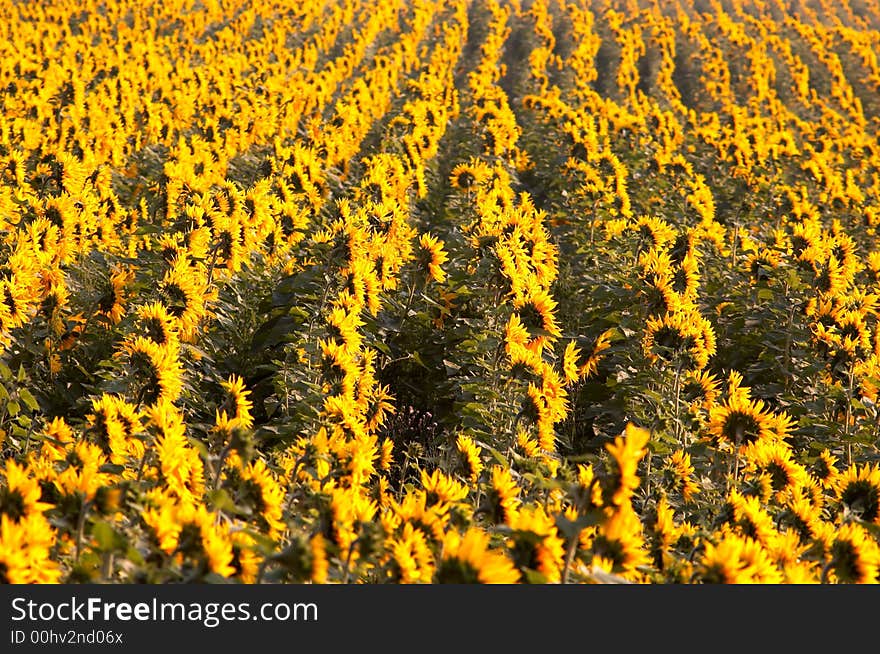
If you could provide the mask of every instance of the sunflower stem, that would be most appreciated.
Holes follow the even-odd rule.
[[[114,563],[114,552],[104,552],[103,554],[102,561],[101,576],[108,581],[112,578]]]
[[[569,584],[570,573],[580,536],[580,531],[572,537],[572,538],[567,551],[564,567],[562,574],[562,584]]]
[[[852,420],[852,407],[854,383],[854,361],[850,361],[848,369],[848,381],[846,397],[845,419],[844,430],[844,439],[846,444],[847,460],[848,465],[852,465],[852,444],[850,436],[850,424]]]
[[[89,501],[84,499],[78,519],[77,530],[75,544],[75,560],[78,561],[80,557],[86,519],[89,507]]]
[[[214,477],[213,487],[216,491],[219,487],[224,462],[231,448],[231,442],[225,445],[218,456]]]
[[[685,445],[681,443],[682,437],[680,415],[680,400],[682,363],[680,360],[676,366],[673,391],[674,393],[674,439],[683,446]]]

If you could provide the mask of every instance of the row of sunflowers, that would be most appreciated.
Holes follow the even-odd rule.
[[[880,6],[876,1],[600,0],[210,0],[62,0],[4,5],[0,28],[0,439],[0,580],[10,583],[875,583],[880,581],[880,329],[880,145]]]

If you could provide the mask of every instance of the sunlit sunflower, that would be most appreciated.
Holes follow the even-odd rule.
[[[129,381],[135,403],[151,405],[163,400],[175,401],[182,391],[182,366],[176,356],[145,337],[138,336],[133,339],[124,342],[118,356],[124,356],[130,369]]]
[[[471,584],[475,583],[488,584],[514,584],[519,582],[520,574],[511,560],[505,555],[503,550],[495,550],[490,548],[490,535],[476,527],[472,527],[462,534],[455,530],[448,531],[443,542],[441,558],[436,570],[435,583]]]
[[[509,523],[511,533],[509,545],[511,556],[515,564],[528,579],[530,570],[540,573],[542,583],[558,583],[561,579],[561,574],[564,563],[564,541],[559,535],[553,516],[547,513],[541,505],[530,507],[523,507],[513,514]]]
[[[463,458],[467,471],[467,477],[472,484],[476,484],[483,470],[484,466],[481,456],[482,450],[471,437],[461,434],[457,437],[456,446]]]
[[[786,498],[779,516],[780,529],[787,531],[792,531],[797,534],[803,544],[812,545],[823,533],[823,511],[821,505],[817,506],[810,496],[801,489],[797,489]]]
[[[154,434],[155,452],[158,457],[158,471],[163,490],[169,497],[173,496],[185,503],[199,502],[205,490],[205,475],[204,464],[196,449],[190,445],[186,435],[186,426],[180,411],[167,400],[162,400],[150,407],[148,414],[150,431]]]
[[[750,572],[751,579],[750,583],[761,584],[781,584],[783,580],[783,574],[768,545],[774,546],[780,535],[776,534],[770,543],[761,542],[748,536],[743,539],[743,546],[739,557]],[[721,534],[735,536],[722,528]]]
[[[608,572],[618,574],[629,580],[638,577],[638,568],[649,563],[651,559],[648,546],[645,540],[642,523],[631,505],[627,503],[617,508],[599,527],[591,544],[595,564],[603,568]]]
[[[839,459],[835,456],[826,448],[820,452],[818,459],[813,463],[812,472],[821,484],[823,488],[830,489],[836,485],[840,471],[837,466]]]
[[[682,377],[681,393],[683,398],[692,408],[707,411],[714,407],[720,394],[720,382],[715,375],[704,370],[698,371],[689,371]]]
[[[121,269],[112,273],[103,294],[99,297],[96,310],[98,314],[106,318],[113,324],[119,323],[126,312],[126,289],[134,277],[134,272],[129,269]]]
[[[426,271],[429,278],[439,283],[445,282],[446,277],[446,273],[441,266],[448,260],[448,255],[441,241],[429,233],[424,233],[419,238],[420,252],[418,256],[418,264],[421,270]]]
[[[643,349],[647,358],[653,362],[661,360],[675,363],[691,370],[701,370],[707,365],[710,357],[715,354],[716,346],[714,330],[710,323],[695,310],[685,310],[648,318],[643,339]]]
[[[629,423],[622,434],[616,437],[613,443],[607,444],[606,448],[612,459],[612,474],[608,481],[607,493],[611,503],[617,506],[621,506],[628,502],[632,494],[640,484],[640,479],[637,474],[638,463],[647,452],[647,446],[650,439],[650,431]]]
[[[487,514],[489,520],[497,524],[509,524],[521,504],[520,494],[522,490],[514,478],[510,469],[499,464],[492,467],[490,482],[486,490],[486,495],[483,501],[483,508]]]
[[[133,437],[141,428],[139,416],[136,408],[115,396],[104,394],[100,397],[92,400],[92,410],[86,417],[86,433],[91,440],[96,443],[109,458],[112,464],[124,464],[130,455],[138,459],[143,453],[143,442]]]
[[[446,474],[439,469],[435,469],[430,475],[424,470],[421,471],[421,480],[422,486],[427,494],[428,504],[434,504],[449,505],[458,503],[465,499],[469,492],[469,488],[454,478]]]
[[[748,584],[755,583],[754,568],[746,554],[746,549],[749,538],[728,532],[716,542],[706,542],[695,570],[695,579],[698,583],[709,584]]]
[[[223,405],[223,410],[228,411],[228,415],[233,419],[237,421],[237,426],[246,430],[253,427],[253,418],[251,411],[253,408],[253,404],[249,397],[252,392],[245,387],[244,379],[237,375],[233,375],[220,383],[226,394],[226,398]]]
[[[880,570],[880,549],[874,537],[863,527],[856,523],[848,522],[840,526],[836,532],[831,543],[828,558],[828,567],[833,576],[839,583],[870,584],[877,583]]]
[[[554,314],[557,304],[548,291],[542,288],[532,287],[523,297],[515,299],[513,303],[521,321],[532,337],[530,344],[534,343],[536,351],[540,351],[543,344],[548,341],[560,337],[562,333]]]
[[[344,307],[336,307],[331,310],[327,320],[328,328],[333,339],[353,353],[360,349],[363,339],[360,329],[364,324],[359,314]]]
[[[42,492],[37,479],[33,477],[28,468],[17,463],[13,459],[8,459],[2,475],[2,485],[0,485],[0,515],[17,524],[28,515],[34,513],[42,514],[53,506],[51,504],[41,501]]]
[[[772,490],[778,500],[782,499],[785,495],[802,486],[807,482],[808,474],[806,468],[794,459],[794,454],[789,446],[782,440],[764,441],[759,440],[747,446],[743,451],[746,462],[744,472],[745,476],[765,474],[769,475]]]
[[[740,394],[735,394],[726,401],[715,406],[709,411],[709,422],[708,429],[710,434],[719,441],[733,445],[738,448],[760,440],[772,440],[776,438],[776,423],[771,414],[765,411],[763,400],[754,400]]]
[[[392,563],[392,580],[396,583],[408,584],[413,583],[431,583],[435,572],[435,564],[433,552],[424,532],[409,522],[405,522],[399,536],[389,538],[384,545],[389,552]]]
[[[837,501],[849,511],[865,522],[880,525],[880,465],[874,464],[854,465],[838,476],[835,487]]]
[[[262,459],[257,459],[249,464],[237,474],[241,482],[237,491],[247,496],[244,500],[254,507],[255,515],[259,516],[261,524],[270,538],[277,538],[283,531],[285,526],[282,520],[285,495],[283,486],[273,471],[268,468]]]
[[[760,498],[744,494],[738,490],[731,490],[727,497],[725,510],[729,516],[729,520],[725,524],[730,528],[746,537],[752,538],[763,544],[769,542],[777,533],[773,518],[763,506]]]
[[[691,460],[690,454],[682,450],[676,450],[671,456],[668,461],[667,474],[672,489],[681,493],[682,499],[686,502],[690,501],[696,494],[700,492],[700,487],[695,477],[695,470]]]
[[[27,584],[33,582],[33,574],[29,564],[28,556],[29,548],[26,531],[18,523],[13,521],[4,513],[0,518],[0,584]]]
[[[139,333],[159,346],[167,349],[170,355],[176,355],[179,347],[179,341],[176,326],[177,320],[160,301],[137,306],[136,313],[140,323]]]
[[[676,237],[676,230],[662,219],[654,216],[643,216],[632,222],[630,227],[645,245],[645,250],[656,249],[661,250],[670,243],[674,241]]]
[[[165,273],[159,289],[163,299],[163,303],[169,313],[177,319],[179,333],[182,339],[187,339],[194,335],[198,325],[207,314],[207,308],[206,304],[210,297],[206,290],[204,281],[199,272],[192,268],[182,259],[178,258],[169,270]]]
[[[468,191],[476,185],[481,183],[488,177],[490,173],[484,164],[477,159],[466,163],[456,164],[449,176],[449,183],[454,188],[463,191]]]

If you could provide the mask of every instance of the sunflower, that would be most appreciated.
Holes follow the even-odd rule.
[[[513,476],[511,470],[498,464],[493,466],[491,470],[491,477],[482,508],[488,515],[489,520],[497,524],[509,524],[521,504],[519,496],[522,491]]]
[[[125,314],[126,288],[132,281],[134,277],[134,271],[127,269],[121,269],[111,273],[108,283],[103,293],[98,299],[96,312],[109,320],[111,324],[118,324]]]
[[[743,545],[740,555],[740,559],[750,572],[751,579],[749,583],[762,584],[780,584],[784,581],[782,571],[767,544],[746,536],[742,541]],[[777,545],[775,539],[770,545]],[[726,533],[724,528],[721,533]]]
[[[520,574],[510,559],[501,551],[490,549],[490,535],[478,528],[472,527],[462,534],[455,530],[448,531],[443,540],[441,558],[435,574],[435,583],[471,584],[475,583],[488,584],[514,584],[520,582]]]
[[[827,561],[829,571],[839,583],[870,584],[877,583],[880,572],[880,548],[872,535],[863,527],[857,523],[847,522],[838,528],[830,545]]]
[[[188,339],[195,335],[198,325],[207,314],[207,302],[210,297],[200,273],[190,267],[184,259],[178,257],[165,274],[160,284],[160,292],[163,299],[163,303],[169,313],[176,318],[178,331],[182,340]]]
[[[750,280],[754,283],[765,283],[770,279],[771,271],[779,267],[780,263],[780,256],[777,251],[764,247],[749,253],[745,264],[750,276]]]
[[[638,577],[638,569],[650,562],[650,554],[644,538],[642,523],[630,503],[628,503],[618,507],[599,527],[592,541],[593,563],[611,573],[618,574],[627,579],[633,580]]]
[[[237,491],[244,494],[255,509],[255,513],[259,518],[261,525],[267,528],[267,535],[274,539],[279,537],[285,527],[282,521],[285,496],[284,490],[278,478],[266,465],[260,458],[245,467],[238,473],[236,481],[240,480],[241,484]]]
[[[675,241],[677,234],[675,228],[667,223],[663,219],[653,216],[642,216],[630,224],[629,228],[637,235],[641,242],[645,244],[645,250],[664,250],[666,246]]]
[[[385,548],[390,554],[392,573],[392,580],[397,583],[407,584],[412,583],[431,583],[436,570],[434,556],[427,537],[423,531],[409,522],[405,522],[399,536],[388,538],[385,543]]]
[[[711,436],[720,442],[731,444],[738,448],[762,440],[773,440],[777,438],[776,423],[773,415],[765,411],[763,400],[752,400],[747,394],[735,393],[726,400],[710,409],[708,430]]]
[[[137,404],[152,405],[164,400],[175,401],[179,396],[182,389],[182,376],[183,370],[180,362],[175,355],[143,336],[137,336],[122,343],[121,349],[115,356],[125,357],[129,367],[129,380]]]
[[[12,520],[4,512],[0,517],[0,584],[27,584],[33,582],[33,572],[30,567],[28,555],[30,550],[26,531],[19,523]]]
[[[482,450],[471,437],[461,434],[457,437],[456,446],[463,458],[467,472],[467,477],[471,484],[476,484],[483,470],[484,465],[482,459]]]
[[[442,242],[429,233],[421,234],[419,239],[420,253],[418,259],[419,269],[427,272],[428,278],[439,283],[445,282],[446,274],[442,267],[444,263],[448,260],[448,255],[443,246]]]
[[[139,430],[140,424],[137,410],[117,397],[103,393],[102,396],[92,400],[92,411],[86,417],[86,434],[90,440],[99,446],[113,464],[124,464],[130,456],[137,458],[143,455],[143,442],[133,438],[135,432]]]
[[[140,323],[138,332],[161,348],[166,348],[170,355],[176,355],[179,346],[179,342],[176,325],[177,321],[162,302],[152,302],[137,307],[135,312]]]
[[[715,332],[710,322],[694,308],[687,308],[671,313],[667,313],[663,316],[650,318],[646,324],[643,347],[647,357],[652,361],[660,359],[670,361],[678,361],[692,370],[701,370],[706,367],[711,356],[715,355],[716,347]]]
[[[578,381],[580,377],[579,372],[578,362],[581,356],[581,351],[573,339],[567,344],[563,353],[562,366],[565,383],[568,384]]]
[[[831,451],[826,448],[821,451],[818,458],[814,461],[811,471],[823,488],[830,489],[836,485],[840,471],[836,465],[839,461],[837,457],[831,453]]]
[[[246,530],[233,528],[229,531],[233,553],[231,564],[236,571],[232,574],[244,584],[252,584],[257,582],[261,564],[263,558],[259,552],[256,538]]]
[[[237,375],[232,375],[228,378],[220,383],[227,395],[224,405],[224,410],[228,409],[229,415],[235,420],[238,427],[246,430],[253,427],[253,418],[251,414],[253,403],[249,398],[251,391],[246,389],[243,379]]]
[[[727,532],[715,542],[706,542],[695,569],[695,579],[698,583],[709,584],[746,584],[755,583],[754,568],[750,563],[745,552],[749,539],[738,534]]]
[[[777,533],[773,518],[762,505],[759,497],[745,495],[737,490],[731,490],[726,501],[725,514],[729,514],[729,519],[725,524],[730,528],[742,535],[754,539],[763,544],[768,543]]]
[[[745,476],[765,474],[769,475],[772,490],[778,501],[795,489],[801,487],[807,482],[808,473],[805,467],[794,460],[793,453],[789,445],[780,439],[771,441],[757,441],[745,447],[744,454],[746,465],[744,472]]]
[[[323,382],[323,391],[330,396],[340,396],[344,398],[353,398],[357,380],[361,373],[354,354],[334,340],[319,339],[319,346],[322,352],[321,365],[321,374]]]
[[[327,325],[332,339],[345,347],[352,353],[357,352],[360,348],[363,340],[363,336],[359,330],[364,324],[359,314],[344,307],[338,306],[331,310],[327,318]]]
[[[836,500],[849,512],[854,514],[864,521],[880,526],[880,465],[874,464],[864,464],[860,466],[853,464],[844,472],[839,475],[835,484]]]
[[[31,513],[15,523],[6,514],[0,515],[0,583],[55,584],[61,581],[62,571],[57,561],[52,559],[52,550],[56,542],[56,532],[46,517],[39,513]]]
[[[823,512],[820,506],[816,505],[803,489],[797,489],[788,496],[782,506],[782,510],[779,516],[780,529],[787,531],[792,531],[797,534],[802,543],[813,545],[822,533],[824,524],[822,516]]]
[[[354,485],[347,487],[332,487],[328,488],[330,496],[330,511],[329,536],[342,553],[352,550],[358,538],[363,526],[373,523],[378,509],[375,501],[367,495],[361,487]],[[421,493],[420,502],[415,502],[410,508],[416,512],[421,511],[420,515],[424,515],[424,493]]]
[[[587,379],[598,373],[598,365],[602,358],[602,353],[610,348],[612,339],[618,334],[616,328],[611,328],[604,331],[596,340],[594,344],[590,355],[580,366],[578,370],[579,377],[582,379]]]
[[[54,482],[55,487],[62,497],[61,503],[72,499],[76,503],[85,500],[92,500],[99,489],[112,484],[112,479],[110,474],[100,471],[107,462],[107,458],[99,446],[82,440],[74,444],[68,451],[64,459],[66,466],[55,475]]]
[[[539,287],[532,286],[520,297],[514,299],[513,306],[520,320],[531,336],[531,340],[527,343],[528,347],[540,353],[545,344],[560,337],[562,333],[554,314],[557,304],[548,291]]]
[[[380,519],[383,527],[387,533],[397,532],[402,525],[408,522],[419,528],[434,542],[441,542],[450,518],[449,510],[447,505],[429,500],[428,492],[420,489],[407,492],[400,501],[392,499]]]
[[[716,376],[703,370],[696,371],[692,370],[683,375],[681,390],[682,397],[694,411],[700,410],[708,411],[715,406],[720,393],[720,383]]]
[[[449,176],[449,183],[455,189],[463,191],[467,191],[486,180],[489,174],[487,167],[479,159],[474,159],[466,163],[458,163],[452,170]]]
[[[540,583],[560,583],[564,556],[564,541],[559,535],[553,516],[547,513],[541,505],[531,507],[523,507],[513,514],[509,523],[510,531],[509,549],[516,567],[524,573],[526,579],[529,579],[529,571],[537,571],[540,575]]]
[[[662,569],[667,567],[667,563],[671,560],[671,548],[679,540],[680,530],[675,521],[675,513],[668,500],[666,495],[662,494],[657,503],[651,520],[646,524],[650,526],[653,544],[652,550],[656,564]]]
[[[431,504],[438,504],[442,506],[459,503],[467,497],[470,489],[452,477],[448,476],[439,469],[435,469],[430,475],[424,470],[421,471],[421,484],[428,496],[428,502]]]
[[[167,400],[161,400],[150,407],[147,412],[149,419],[149,428],[155,437],[154,444],[155,452],[158,457],[158,469],[163,491],[185,503],[199,502],[204,494],[205,486],[204,464],[196,449],[191,446],[186,435],[186,426],[179,410]]]
[[[2,476],[4,484],[0,487],[0,515],[16,524],[20,523],[24,518],[33,513],[43,514],[46,510],[53,508],[51,504],[40,501],[42,493],[38,480],[32,477],[30,470],[26,467],[18,464],[13,459],[8,459]]]
[[[203,504],[195,504],[188,502],[177,502],[165,499],[160,509],[151,508],[143,513],[144,522],[153,529],[159,539],[161,549],[170,554],[177,552],[198,565],[203,565],[206,570],[225,577],[229,577],[235,574],[233,546],[231,536],[214,514]]]
[[[668,477],[670,480],[672,488],[680,492],[684,501],[689,502],[700,491],[700,487],[694,477],[694,467],[692,463],[690,454],[682,450],[677,450],[669,457],[667,467]]]
[[[543,363],[540,353],[535,351],[530,345],[531,334],[525,326],[517,313],[512,313],[505,328],[505,351],[509,358],[510,365],[515,375],[523,374],[530,371],[534,374],[540,374]]]
[[[632,494],[640,484],[640,480],[636,473],[640,461],[647,452],[647,446],[650,440],[650,431],[628,422],[623,433],[615,438],[614,442],[605,446],[612,459],[612,474],[609,479],[606,491],[611,503],[616,506],[622,506],[628,502]]]
[[[826,261],[811,261],[814,273],[813,283],[819,291],[829,297],[835,297],[845,292],[851,280],[847,277],[847,272],[834,254],[830,254]]]

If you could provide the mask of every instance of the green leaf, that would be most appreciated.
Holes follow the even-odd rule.
[[[39,409],[39,405],[37,401],[27,388],[21,388],[18,393],[19,397],[31,411],[36,411]]]
[[[114,530],[110,524],[104,521],[99,521],[94,524],[91,529],[91,534],[95,541],[100,551],[124,550],[128,544],[126,538],[121,534]]]

